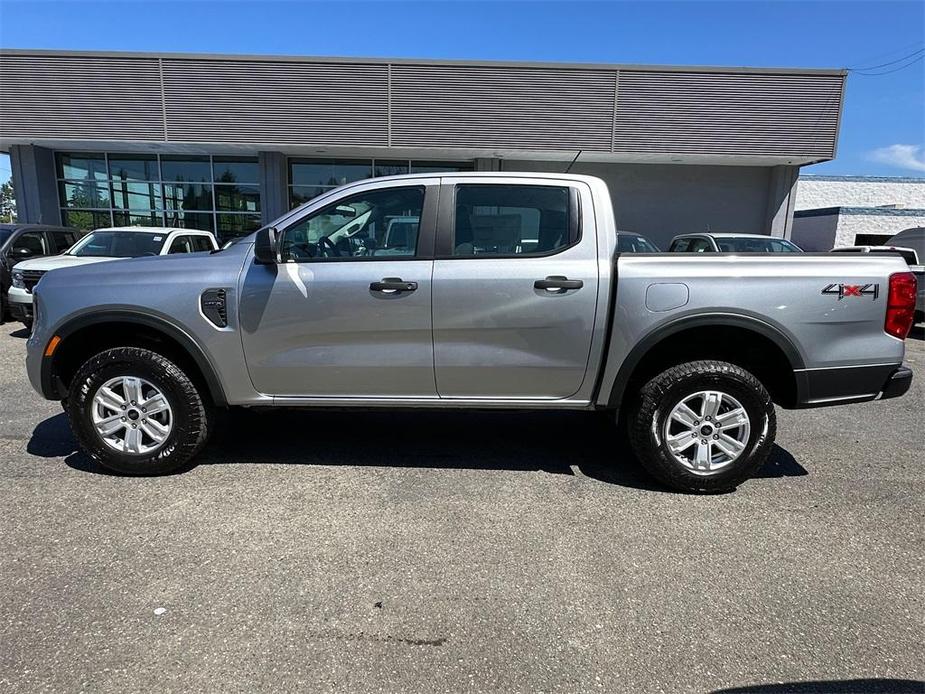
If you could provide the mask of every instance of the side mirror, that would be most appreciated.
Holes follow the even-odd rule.
[[[276,264],[280,262],[278,232],[275,227],[264,227],[258,231],[256,235],[254,249],[255,259],[258,264]]]

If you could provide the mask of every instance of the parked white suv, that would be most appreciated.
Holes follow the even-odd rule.
[[[674,237],[669,247],[669,252],[699,253],[708,252],[733,253],[799,253],[804,252],[800,247],[788,240],[780,238],[757,234],[723,233],[691,233]]]
[[[32,307],[32,290],[46,272],[54,269],[134,257],[162,255],[216,250],[218,246],[212,232],[189,229],[153,227],[114,227],[98,229],[89,233],[61,255],[38,258],[17,263],[12,270],[12,280],[8,295],[10,305],[15,308],[14,313],[30,330],[33,318]]]

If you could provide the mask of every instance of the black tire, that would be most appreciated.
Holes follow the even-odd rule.
[[[33,323],[33,319],[31,318],[27,318],[22,320],[22,322],[28,332],[32,333]]]
[[[127,475],[155,475],[168,474],[183,469],[205,444],[211,429],[211,408],[189,377],[177,365],[158,353],[137,347],[119,347],[106,350],[93,356],[79,368],[71,383],[67,399],[62,402],[79,445],[84,452],[108,470]],[[117,376],[134,376],[144,379],[160,390],[167,400],[172,411],[173,428],[160,446],[149,453],[130,453],[118,451],[106,444],[93,425],[92,416],[94,396],[103,384]]]
[[[654,478],[673,489],[687,492],[712,493],[728,491],[755,474],[764,464],[773,446],[776,433],[776,415],[770,396],[760,381],[743,368],[727,362],[707,360],[684,363],[660,373],[642,387],[639,399],[627,420],[631,444],[644,469]],[[663,436],[666,421],[674,407],[688,396],[705,390],[719,391],[735,398],[746,412],[750,421],[750,430],[744,449],[731,463],[719,470],[707,474],[695,472],[674,458]]]

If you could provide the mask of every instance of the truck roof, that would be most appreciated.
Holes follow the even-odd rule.
[[[725,232],[721,233],[717,232],[691,232],[689,233],[681,234],[673,238],[681,238],[693,236],[704,236],[716,238],[753,238],[764,239],[771,238],[770,235],[764,234],[755,234],[743,233]]]
[[[594,175],[550,172],[502,171],[460,171],[458,172],[441,172],[406,174],[402,174],[364,179],[351,183],[364,183],[372,181],[391,180],[411,180],[433,178],[499,178],[508,177],[545,179],[553,178],[588,182],[592,181],[597,182],[603,180]],[[569,164],[563,161],[563,168]]]

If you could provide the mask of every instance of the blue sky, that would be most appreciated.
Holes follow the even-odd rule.
[[[27,2],[0,0],[0,45],[7,48],[168,51],[341,56],[404,57],[748,66],[872,68],[925,48],[925,2],[465,2],[283,2],[180,0],[172,2]],[[805,169],[811,173],[925,176],[925,59],[907,68],[876,76],[853,73],[849,78],[837,160]],[[0,158],[0,178],[9,176],[9,161]],[[901,61],[872,71],[884,73],[904,65]]]

